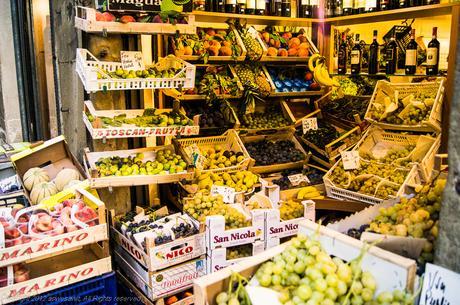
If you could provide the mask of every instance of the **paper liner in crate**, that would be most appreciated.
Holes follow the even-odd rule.
[[[435,132],[441,132],[441,126],[442,104],[444,95],[446,79],[442,78],[438,78],[434,81],[416,83],[391,83],[383,80],[378,81],[366,112],[365,119],[374,125],[379,126],[386,129],[412,131]],[[419,121],[418,117],[416,124],[393,123],[383,122],[388,116],[393,115],[402,121],[401,114],[407,113],[410,106],[421,107],[428,110],[428,116]],[[422,93],[432,97],[419,101],[414,97]],[[404,110],[399,113],[395,113],[399,107],[399,100],[400,98]],[[373,116],[374,111],[380,112],[380,115]]]
[[[160,71],[173,68],[177,71],[173,77],[161,78],[113,78],[106,72],[114,72],[118,69],[122,69],[122,62],[110,62],[100,61],[86,49],[77,48],[76,70],[87,92],[91,92],[111,90],[153,89],[188,88],[193,88],[195,81],[195,66],[184,61],[172,55],[162,58],[152,66]]]
[[[210,216],[206,217],[206,240],[207,248],[213,250],[220,247],[230,247],[250,243],[259,240],[264,240],[265,220],[265,214],[264,210],[254,210],[249,212],[251,213],[246,212],[242,206],[237,204],[232,204],[232,207],[236,209],[241,213],[246,216],[246,219],[251,221],[251,226],[226,230],[225,225],[225,217],[221,215]]]
[[[207,261],[207,274],[214,272],[232,265],[241,261],[247,259],[251,256],[257,255],[265,250],[265,245],[264,241],[256,241],[246,245],[239,245],[242,246],[246,246],[251,247],[251,252],[249,257],[243,257],[232,259],[227,258],[227,248],[219,248],[212,250],[208,250]]]
[[[423,247],[427,239],[422,238],[406,237],[380,234],[369,232],[363,232],[361,236],[361,240],[370,243],[378,241],[378,247],[409,258],[417,259],[422,252]],[[383,203],[372,206],[334,223],[327,225],[327,227],[336,231],[346,234],[351,229],[359,229],[362,225],[367,225],[375,219],[379,214],[379,210],[382,208],[387,208],[393,206],[395,202],[383,202]]]

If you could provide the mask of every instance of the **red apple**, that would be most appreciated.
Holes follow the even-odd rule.
[[[307,71],[305,75],[305,80],[307,81],[311,81],[313,78],[313,73],[309,71]]]
[[[112,22],[116,20],[116,17],[112,14],[108,12],[104,12],[105,13],[102,13],[103,18],[104,16],[104,20],[108,22]]]
[[[125,15],[121,17],[120,20],[121,23],[125,23],[136,22],[135,18],[133,16],[127,15]]]

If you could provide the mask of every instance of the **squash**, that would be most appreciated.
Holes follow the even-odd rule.
[[[31,191],[34,187],[36,185],[43,182],[49,182],[50,178],[48,174],[44,169],[36,167],[32,168],[29,168],[23,176],[23,183],[25,188],[29,191]]]
[[[56,186],[59,191],[62,191],[69,182],[73,180],[79,180],[80,176],[79,172],[77,170],[69,168],[64,168],[57,174],[54,180]]]
[[[31,203],[33,204],[37,204],[41,202],[42,200],[58,193],[58,190],[56,186],[53,182],[43,182],[36,185],[35,185],[30,194]]]

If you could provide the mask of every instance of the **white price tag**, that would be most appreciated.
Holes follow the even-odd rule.
[[[138,51],[122,51],[120,52],[122,68],[125,70],[132,70],[136,71],[145,69],[145,66],[143,60],[142,52]]]
[[[302,174],[294,174],[296,175],[292,175],[288,176],[288,178],[290,182],[293,186],[298,186],[301,182],[305,182],[310,183],[310,181],[306,175]]]
[[[350,170],[357,169],[360,167],[360,160],[359,151],[342,151],[341,154],[344,169],[346,170]]]
[[[224,203],[234,203],[235,199],[235,189],[230,187],[224,186],[219,186],[213,185],[211,188],[210,194],[213,196],[218,195],[222,195]]]
[[[197,169],[202,170],[204,167],[207,161],[207,159],[202,155],[198,153],[193,153],[193,164]]]
[[[193,144],[184,148],[185,151],[188,156],[193,157],[194,154],[200,154],[200,150],[199,147],[195,144]]]
[[[460,274],[433,264],[427,263],[423,283],[419,305],[431,305],[435,304],[444,305],[453,305],[460,304],[460,295],[457,290],[460,286]]]
[[[310,130],[316,130],[318,129],[317,118],[307,118],[302,120],[303,132],[304,134],[308,132]]]

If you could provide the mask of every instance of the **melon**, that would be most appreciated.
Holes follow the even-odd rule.
[[[79,172],[77,170],[69,168],[64,168],[57,174],[54,180],[54,182],[56,186],[59,191],[62,191],[69,182],[73,180],[79,180],[80,176]]]
[[[23,174],[23,179],[24,187],[29,191],[31,191],[34,187],[36,185],[43,182],[49,182],[50,178],[48,174],[44,169],[36,167],[28,169],[24,175]]]
[[[35,185],[30,194],[31,203],[33,204],[37,204],[41,202],[42,200],[58,193],[58,190],[56,186],[53,182],[43,182],[36,185]]]
[[[71,181],[67,183],[64,187],[64,190],[73,186],[80,184],[82,182],[79,180],[71,180]]]

